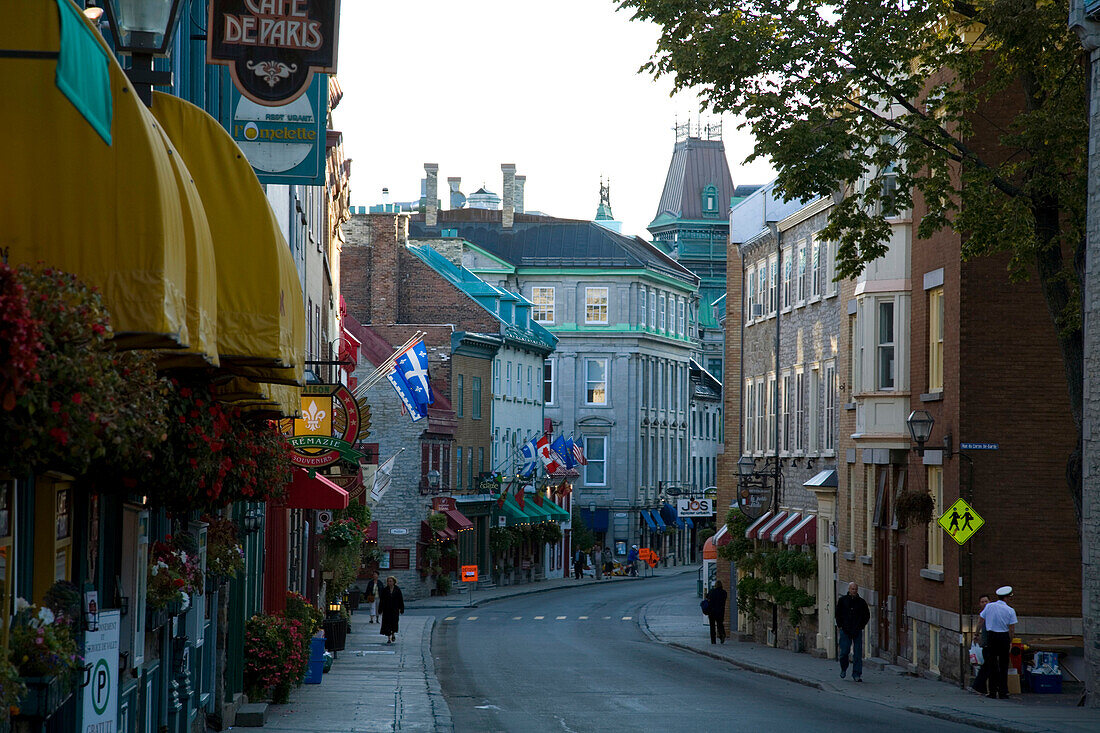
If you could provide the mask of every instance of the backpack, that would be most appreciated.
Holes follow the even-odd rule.
[[[709,614],[709,609],[710,605],[709,598],[704,597],[700,603],[700,607],[703,614],[705,615]]]

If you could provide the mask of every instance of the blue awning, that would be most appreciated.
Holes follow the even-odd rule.
[[[649,511],[645,509],[641,509],[640,514],[642,518],[648,526],[650,530],[656,531],[656,525],[653,520],[649,513]]]
[[[667,528],[665,523],[661,517],[659,510],[650,510],[649,512],[657,526],[658,530],[663,532]]]
[[[694,527],[693,520],[689,517],[684,517],[682,521],[683,521],[686,528],[691,529]]]
[[[609,525],[609,509],[596,509],[594,512],[587,509],[581,509],[581,514],[582,520],[586,527],[593,532],[607,532]]]
[[[670,526],[675,525],[676,527],[683,528],[684,524],[678,516],[677,510],[671,505],[666,502],[660,508],[660,514],[665,523]]]

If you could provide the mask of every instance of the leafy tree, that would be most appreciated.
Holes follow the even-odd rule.
[[[579,510],[574,509],[572,513],[572,525],[571,538],[572,552],[576,552],[577,549],[583,549],[586,553],[596,542],[596,538],[592,531],[588,529],[583,520]]]
[[[1080,437],[1083,383],[1081,300],[1085,242],[1087,128],[1086,67],[1079,44],[1067,26],[1067,0],[620,0],[636,19],[655,22],[662,30],[654,56],[641,68],[657,77],[671,76],[676,90],[694,88],[713,111],[741,115],[758,140],[753,157],[767,157],[776,165],[778,193],[804,201],[841,192],[824,235],[838,242],[837,277],[852,277],[887,250],[890,211],[908,208],[918,196],[928,208],[916,232],[923,238],[948,227],[960,234],[963,258],[1007,252],[1011,277],[1018,281],[1036,275],[1058,335],[1074,418]],[[1078,517],[1081,511],[1080,447],[1070,459],[1067,476]]]

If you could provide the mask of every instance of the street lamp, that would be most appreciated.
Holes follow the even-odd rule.
[[[172,81],[171,72],[153,72],[153,57],[166,55],[178,17],[181,5],[180,0],[106,0],[106,8],[116,51],[131,55],[131,64],[127,74],[140,98],[147,106],[151,104],[151,93],[153,85],[170,85]]]
[[[927,410],[913,410],[907,419],[907,426],[913,440],[917,445],[917,451],[919,455],[923,455],[925,443],[929,440],[935,420]]]
[[[441,479],[441,472],[435,469],[432,469],[427,472],[427,479],[429,487],[433,489],[437,489],[440,487]]]
[[[751,476],[755,470],[755,459],[746,454],[741,457],[737,463],[740,476]]]

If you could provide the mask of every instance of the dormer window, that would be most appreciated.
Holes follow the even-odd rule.
[[[712,184],[703,188],[701,197],[702,211],[704,217],[719,217],[718,196],[718,190],[716,186]]]

